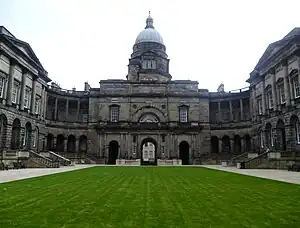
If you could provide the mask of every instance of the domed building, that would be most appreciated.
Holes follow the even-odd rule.
[[[69,164],[71,160],[82,163],[94,163],[140,165],[218,164],[224,161],[245,161],[245,166],[251,168],[260,166],[267,147],[281,154],[279,165],[300,157],[299,137],[300,133],[298,96],[300,98],[299,81],[300,57],[298,44],[300,35],[298,27],[280,41],[270,44],[248,79],[250,87],[227,92],[223,83],[219,87],[217,92],[210,92],[206,89],[198,88],[198,82],[189,80],[173,80],[169,70],[170,61],[166,52],[166,46],[160,33],[155,29],[153,18],[149,15],[144,29],[138,35],[134,43],[128,66],[126,80],[100,80],[100,88],[91,88],[86,81],[84,91],[65,90],[51,80],[31,48],[29,44],[18,39],[5,28],[0,26],[0,127],[1,157],[4,162],[23,159],[27,166],[55,167]],[[271,167],[275,159],[265,162]]]

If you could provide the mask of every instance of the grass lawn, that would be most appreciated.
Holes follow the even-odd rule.
[[[300,185],[291,184],[202,168],[194,167],[96,167],[92,168],[7,183],[0,184],[0,227],[6,228],[13,227],[26,227],[30,228],[39,227],[80,227],[84,228],[93,227],[160,227],[206,227],[240,227],[282,227],[293,228],[300,227]]]

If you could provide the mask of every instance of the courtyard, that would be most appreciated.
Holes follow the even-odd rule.
[[[57,173],[53,175],[43,176],[0,184],[0,227],[138,227],[300,227],[300,185],[281,182],[200,167],[129,167],[99,166],[85,169],[77,169],[73,171]]]

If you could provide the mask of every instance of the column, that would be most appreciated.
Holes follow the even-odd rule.
[[[221,105],[219,101],[218,104],[218,121],[221,121],[222,120],[221,115]]]
[[[19,109],[22,110],[24,110],[24,99],[25,95],[26,83],[27,70],[25,69],[23,69],[22,72],[22,80],[21,85],[20,100],[20,105]]]
[[[77,103],[77,113],[76,118],[77,116],[76,121],[78,121],[79,123],[80,119],[79,117],[80,111],[80,100],[78,100]]]
[[[68,147],[68,140],[65,136],[64,141],[64,152],[68,152],[68,149],[67,151]]]
[[[271,79],[272,85],[272,90],[273,106],[273,110],[276,111],[277,109],[278,102],[277,101],[276,86],[276,81],[275,72],[273,75],[273,73],[271,74],[272,80]]]
[[[290,81],[288,77],[288,69],[287,65],[285,65],[283,66],[284,82],[284,90],[285,94],[286,106],[289,106],[291,103],[291,88],[293,87],[290,87],[290,82],[288,81]]]
[[[30,112],[31,114],[35,114],[35,110],[36,111],[35,109],[36,95],[36,83],[37,77],[35,76],[33,76],[32,81],[32,90],[31,99]]]
[[[41,95],[41,100],[40,109],[40,113],[39,114],[41,119],[43,119],[44,115],[43,116],[44,112],[44,100],[45,102],[44,95],[44,86],[42,86]]]
[[[54,120],[57,120],[57,116],[58,102],[58,98],[55,98],[55,102],[54,113]]]
[[[254,84],[252,94],[252,113],[253,111],[252,116],[253,120],[256,120],[257,112],[257,107],[258,109],[256,102],[257,104],[256,95],[256,88]]]
[[[65,120],[68,120],[68,116],[69,106],[69,99],[66,99],[66,107],[65,116]]]
[[[79,144],[80,138],[76,137],[75,146],[75,152],[80,152],[79,148]]]
[[[266,106],[265,91],[265,80],[263,77],[263,84],[262,88],[263,86],[262,91],[262,112],[264,116],[266,113]]]
[[[222,151],[222,138],[219,138],[219,147],[218,145],[219,149],[219,153],[223,152]]]
[[[10,106],[12,105],[12,91],[14,79],[15,70],[16,62],[15,60],[11,59],[10,62],[10,66],[8,78],[7,91],[7,100],[6,104]]]
[[[239,152],[244,153],[245,151],[245,140],[242,136],[241,141],[241,151]]]
[[[4,90],[3,95],[3,104],[6,104],[7,102],[7,91],[8,83],[9,77],[8,79],[9,76],[5,78],[4,83],[4,87],[3,92]]]
[[[241,117],[240,115],[241,121],[244,120],[244,116],[243,105],[243,99],[240,99],[240,107]],[[251,96],[250,94],[250,98],[251,100]],[[250,112],[251,114],[251,111]]]
[[[230,100],[229,103],[230,119],[230,121],[233,121],[233,115],[232,104],[232,100]]]

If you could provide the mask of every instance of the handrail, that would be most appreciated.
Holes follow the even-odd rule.
[[[60,164],[67,166],[71,165],[71,160],[68,159],[62,156],[51,151],[48,151],[51,157],[54,157],[56,161],[57,160],[59,163],[60,161]]]
[[[48,168],[58,168],[59,166],[59,162],[53,161],[52,160],[41,155],[37,153],[32,150],[29,150],[29,156],[34,162],[44,165]]]
[[[267,150],[261,154],[260,154],[257,156],[253,158],[248,159],[248,160],[243,162],[244,169],[245,168],[253,168],[253,164],[256,168],[257,165],[261,164],[264,159],[265,159],[267,154],[271,152],[271,151],[268,147]]]
[[[240,158],[246,156],[244,155],[248,155],[249,152],[245,152],[243,153],[238,155],[232,158],[231,161],[234,161]]]

